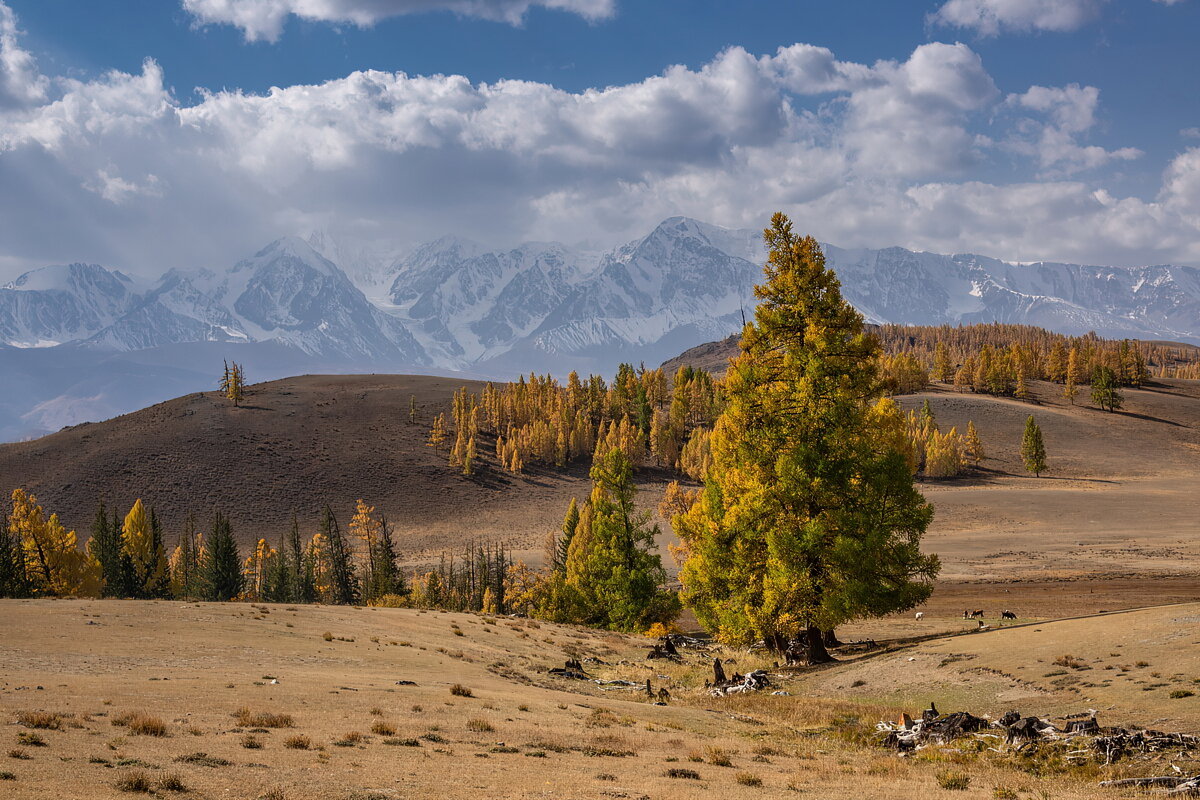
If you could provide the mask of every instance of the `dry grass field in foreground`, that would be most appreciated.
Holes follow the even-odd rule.
[[[129,798],[141,796],[289,800],[392,798],[754,798],[784,796],[823,798],[1122,797],[1096,788],[1100,768],[1071,771],[933,749],[906,760],[876,747],[869,734],[877,720],[917,711],[932,697],[942,708],[1050,714],[1092,705],[1106,723],[1166,721],[1188,731],[1200,726],[1200,698],[1169,699],[1169,691],[1200,675],[1190,630],[1200,606],[1192,605],[955,637],[781,679],[790,696],[708,697],[702,688],[709,655],[696,655],[683,665],[644,660],[646,639],[527,621],[409,610],[121,601],[40,601],[0,602],[0,774],[0,798]],[[545,674],[568,657],[579,657],[596,677],[651,681],[674,695],[670,706],[652,705],[639,690],[601,688]],[[1081,662],[1053,678],[1051,660],[1066,653]],[[726,653],[743,672],[760,664],[748,654]],[[1135,767],[1118,765],[1102,775],[1125,775]]]

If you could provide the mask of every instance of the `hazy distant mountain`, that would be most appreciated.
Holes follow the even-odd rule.
[[[174,393],[212,388],[216,366],[226,357],[253,362],[252,380],[267,379],[303,371],[462,371],[504,379],[528,371],[612,372],[620,361],[658,363],[698,344],[728,336],[753,312],[753,285],[760,280],[764,254],[759,231],[726,229],[677,216],[661,223],[644,237],[609,251],[540,241],[502,250],[448,235],[397,258],[389,249],[349,243],[318,233],[305,240],[286,236],[229,268],[168,272],[156,282],[141,282],[100,266],[77,264],[36,269],[0,289],[0,361],[20,390],[0,399],[0,438],[12,438],[140,407],[169,386]],[[841,279],[845,296],[872,322],[947,324],[998,321],[1030,324],[1075,334],[1200,341],[1200,269],[1168,265],[1125,268],[1048,263],[1015,264],[975,255],[939,255],[896,248],[848,250],[825,244],[826,255]],[[163,356],[189,347],[186,363]]]

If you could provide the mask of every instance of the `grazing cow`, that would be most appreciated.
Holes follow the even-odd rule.
[[[1017,615],[1009,610],[1005,609],[1001,614],[1001,618],[1007,620],[1017,620]]]
[[[916,612],[915,617],[915,619],[919,621],[923,619],[924,613],[922,612]]]
[[[983,609],[977,609],[970,612],[970,618],[975,619],[982,619],[985,615]]]

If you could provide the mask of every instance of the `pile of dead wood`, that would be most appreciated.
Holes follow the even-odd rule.
[[[667,634],[654,644],[647,655],[647,659],[665,659],[677,661],[682,660],[678,650],[682,648],[692,649],[702,652],[708,651],[708,643],[703,640],[681,634]]]
[[[717,697],[764,690],[773,686],[767,673],[762,670],[755,670],[745,675],[735,673],[731,676],[726,675],[723,664],[720,658],[713,658],[713,680],[705,683],[712,697]]]
[[[883,745],[903,753],[921,749],[930,745],[946,745],[967,737],[995,740],[990,749],[998,750],[999,740],[1014,752],[1033,750],[1043,743],[1067,743],[1077,748],[1068,753],[1068,758],[1081,759],[1093,758],[1098,762],[1108,765],[1125,758],[1151,755],[1164,752],[1186,752],[1200,747],[1200,737],[1178,733],[1167,733],[1148,729],[1100,726],[1094,711],[1060,718],[1060,725],[1041,717],[1023,715],[1011,710],[997,720],[960,711],[942,716],[933,703],[916,722],[906,713],[896,722],[881,722],[877,726]]]

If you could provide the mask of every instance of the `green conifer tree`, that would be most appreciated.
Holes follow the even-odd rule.
[[[360,601],[360,589],[350,550],[330,507],[326,506],[321,523],[320,530],[328,558],[329,602],[335,605],[353,605]]]
[[[678,597],[664,589],[666,577],[660,557],[654,550],[657,527],[649,524],[650,512],[638,512],[635,506],[636,488],[632,475],[632,463],[621,448],[613,448],[590,470],[594,488],[588,502],[592,510],[588,537],[573,536],[572,551],[569,556],[566,580],[582,597],[587,616],[579,622],[629,632],[647,630],[654,622],[671,622],[679,612]]]
[[[101,596],[106,597],[127,597],[126,571],[123,559],[123,545],[121,527],[111,524],[105,504],[101,500],[91,527],[91,538],[87,547],[91,559],[99,568],[101,584]]]
[[[725,383],[725,407],[711,436],[711,462],[700,499],[674,522],[687,556],[680,573],[685,602],[721,640],[745,645],[760,637],[779,650],[795,635],[803,639],[810,662],[828,660],[824,633],[849,620],[912,608],[929,597],[939,565],[936,557],[920,553],[920,540],[932,517],[932,508],[915,488],[903,415],[890,399],[871,405],[878,392],[878,341],[864,330],[862,318],[842,297],[838,281],[814,238],[795,236],[786,217],[777,213],[765,235],[770,253],[754,322],[744,328],[740,355],[731,365]]]
[[[567,558],[572,540],[580,521],[580,514],[576,499],[572,497],[562,525],[561,534],[557,539],[557,555],[555,559],[555,567],[558,572],[565,576],[567,567]]]
[[[1092,379],[1091,399],[1094,404],[1111,413],[1122,407],[1124,398],[1118,388],[1117,378],[1113,370],[1106,366],[1101,366],[1096,369]]]
[[[1035,476],[1040,477],[1040,472],[1046,470],[1046,451],[1044,445],[1042,431],[1031,414],[1027,420],[1023,436],[1021,448],[1021,456],[1025,467],[1028,472],[1033,472]]]
[[[204,600],[221,602],[233,600],[241,594],[244,584],[241,559],[229,520],[218,511],[214,517],[212,534],[207,544],[201,567],[203,594]]]
[[[926,398],[923,402],[921,407],[920,416],[922,427],[928,430],[937,431],[939,430],[934,414],[931,407],[930,401]]]
[[[377,599],[386,595],[407,595],[407,588],[404,584],[403,576],[397,564],[398,558],[391,527],[386,517],[381,515],[378,540],[375,544],[371,574],[372,586],[369,593],[372,598]]]
[[[306,569],[305,551],[301,538],[298,516],[294,511],[292,524],[287,537],[285,548],[281,548],[280,555],[288,570],[289,602],[300,603],[314,603],[316,594],[313,575]]]
[[[151,547],[159,560],[152,573],[148,578],[145,588],[146,596],[154,599],[171,597],[169,562],[166,551],[163,528],[154,508],[150,507],[150,515]]]
[[[0,597],[20,598],[29,596],[31,590],[26,571],[24,553],[20,539],[10,530],[8,514],[0,510]]]

